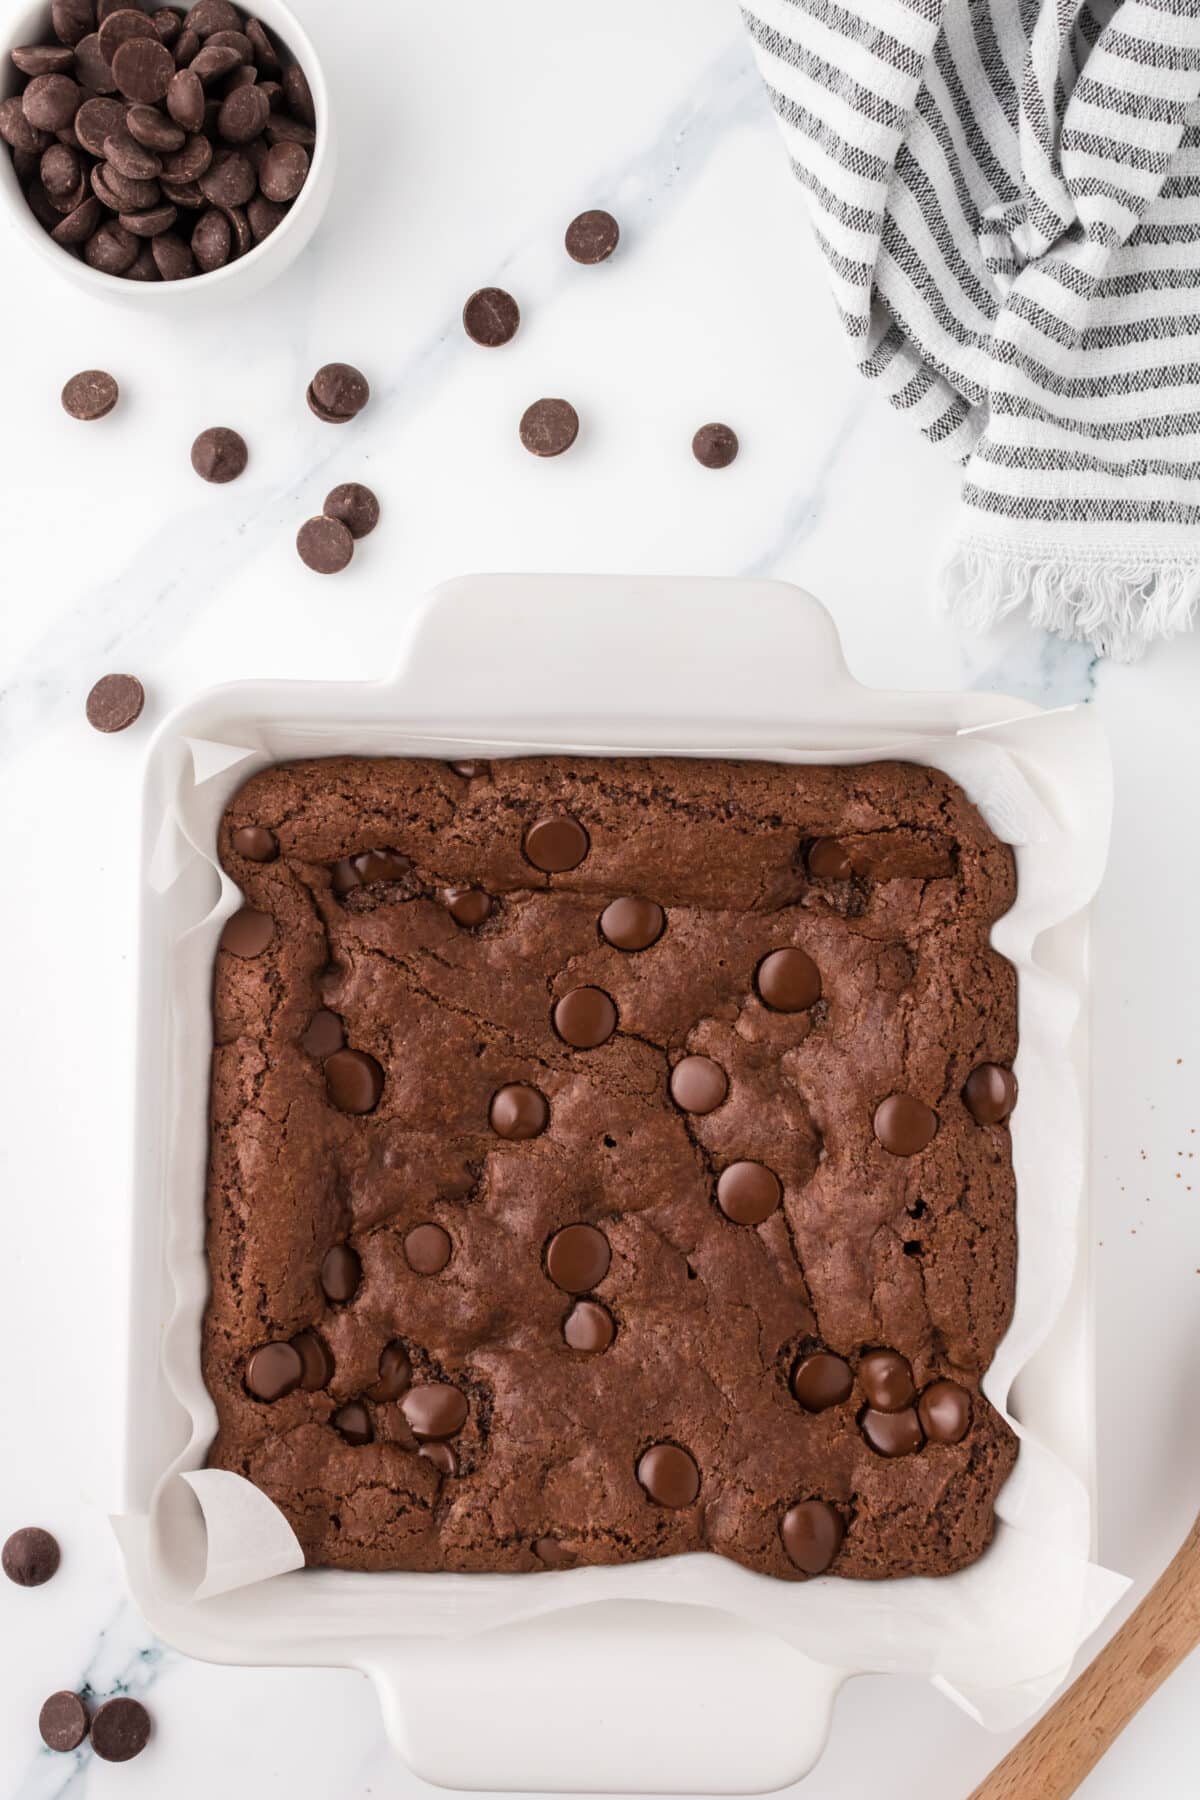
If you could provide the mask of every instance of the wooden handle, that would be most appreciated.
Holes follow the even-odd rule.
[[[1135,1714],[1200,1640],[1200,1516],[1180,1550],[1145,1598],[1083,1673],[970,1796],[970,1800],[1068,1800]]]

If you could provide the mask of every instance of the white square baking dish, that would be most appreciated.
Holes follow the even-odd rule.
[[[798,1779],[818,1757],[839,1683],[868,1668],[923,1673],[994,1727],[1012,1726],[1040,1704],[1124,1584],[1092,1566],[1092,1329],[1086,1256],[1087,908],[1104,864],[1110,802],[1107,754],[1088,708],[1049,713],[994,694],[869,692],[847,674],[832,620],[812,597],[777,582],[503,576],[464,579],[437,590],[415,611],[396,674],[375,684],[249,682],[203,694],[163,723],[148,754],[143,847],[136,1252],[125,1510],[117,1524],[135,1596],[155,1630],[183,1652],[218,1662],[355,1665],[376,1679],[396,1746],[422,1777],[444,1785],[522,1790],[726,1793],[762,1791]],[[343,753],[491,757],[546,751],[850,762],[896,757],[946,768],[1016,851],[1020,896],[993,939],[1019,968],[1022,1104],[1013,1120],[1020,1250],[1016,1315],[985,1386],[1023,1438],[1018,1470],[1002,1494],[996,1543],[976,1567],[938,1581],[777,1583],[711,1556],[525,1576],[363,1575],[297,1568],[282,1536],[279,1559],[263,1561],[256,1531],[269,1504],[236,1475],[200,1476],[214,1417],[200,1378],[210,981],[216,936],[238,897],[215,863],[215,826],[229,797],[256,768],[288,757]],[[460,1696],[472,1693],[473,1728],[461,1730]],[[594,1730],[599,1695],[609,1730]]]

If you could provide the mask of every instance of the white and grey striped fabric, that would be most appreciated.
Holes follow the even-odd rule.
[[[925,433],[965,462],[962,533],[945,577],[952,606],[980,627],[1025,604],[1039,623],[1124,658],[1192,622],[1200,580],[1200,0],[751,0],[744,13],[829,270],[837,306],[859,366]]]

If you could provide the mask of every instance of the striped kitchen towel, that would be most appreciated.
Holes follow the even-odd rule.
[[[808,204],[842,321],[859,366],[922,430],[966,464],[961,532],[944,580],[952,609],[978,628],[1026,605],[1036,623],[1125,659],[1192,622],[1200,579],[1200,0],[750,0],[744,14]]]

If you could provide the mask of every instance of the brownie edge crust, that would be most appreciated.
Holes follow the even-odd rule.
[[[899,762],[835,768],[708,760],[544,758],[471,763],[341,758],[276,765],[251,778],[229,805],[219,830],[220,861],[245,894],[216,953],[203,1369],[219,1420],[208,1463],[246,1475],[286,1513],[311,1564],[362,1570],[534,1571],[708,1550],[775,1577],[939,1575],[964,1567],[984,1551],[1017,1443],[979,1388],[1010,1315],[1015,1282],[1015,1195],[1007,1120],[1015,1101],[1016,977],[988,936],[1015,896],[1014,858],[941,772]]]

